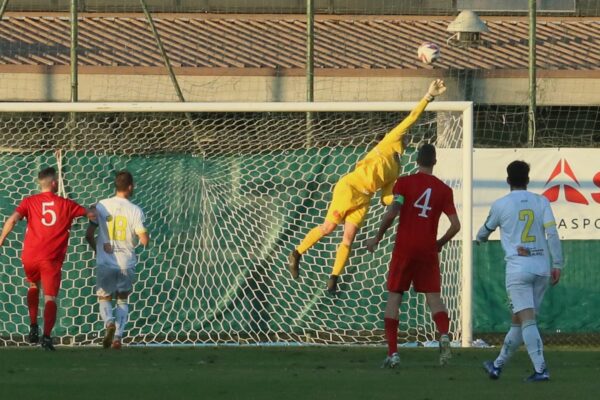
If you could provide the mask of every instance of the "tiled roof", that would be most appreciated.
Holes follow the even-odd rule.
[[[415,49],[422,41],[434,41],[442,47],[442,61],[436,64],[436,69],[482,69],[487,70],[526,69],[528,65],[528,23],[526,18],[483,18],[491,32],[482,35],[483,45],[476,48],[462,49],[446,45],[447,27],[452,18],[438,17],[393,17],[319,16],[315,22],[315,68],[354,70],[423,70],[433,68],[418,62]],[[302,15],[280,16],[177,14],[157,14],[153,17],[174,67],[257,69],[304,69],[306,25]],[[163,62],[149,27],[143,15],[130,14],[102,15],[86,14],[79,17],[79,62],[81,66],[108,67],[163,67]],[[70,27],[68,15],[13,14],[6,14],[0,24],[0,66],[65,66],[69,64]],[[545,19],[539,17],[537,31],[538,68],[550,70],[600,70],[600,20],[580,18]]]

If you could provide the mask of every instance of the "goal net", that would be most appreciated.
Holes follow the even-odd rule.
[[[358,235],[340,285],[341,295],[331,299],[324,289],[342,233],[341,228],[315,245],[302,258],[300,280],[292,280],[287,269],[287,256],[311,228],[323,221],[335,183],[394,126],[407,116],[414,103],[157,103],[119,104],[0,103],[0,207],[3,221],[23,198],[36,192],[36,173],[45,166],[55,166],[60,172],[60,193],[86,206],[113,195],[114,173],[125,168],[133,174],[136,184],[133,201],[145,211],[151,240],[149,248],[139,251],[138,277],[130,301],[130,318],[124,342],[138,344],[292,343],[383,344],[383,313],[386,275],[394,237],[391,229],[374,254],[365,251],[365,240],[376,232],[383,210],[377,195],[372,201],[367,220]],[[404,174],[415,171],[415,148],[426,141],[438,145],[438,175],[451,185],[463,224],[463,237],[450,242],[441,253],[443,297],[450,311],[452,340],[470,345],[471,264],[470,189],[472,130],[471,103],[433,102],[410,131],[411,143],[402,160]],[[64,344],[96,344],[104,333],[95,295],[94,256],[83,239],[88,222],[80,218],[72,228],[59,299],[59,313],[54,334]],[[29,324],[24,273],[19,259],[26,223],[20,222],[1,250],[0,301],[0,345],[23,345]],[[426,342],[436,340],[435,329],[422,295],[407,292],[401,309],[400,342]]]

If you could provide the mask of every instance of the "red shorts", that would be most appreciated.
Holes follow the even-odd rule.
[[[63,262],[58,260],[37,260],[33,261],[23,260],[23,264],[26,276],[28,282],[35,283],[41,281],[43,291],[44,295],[57,296],[61,282],[61,271]]]
[[[387,282],[387,289],[391,292],[404,292],[408,291],[412,282],[414,291],[424,293],[437,293],[441,292],[439,261],[438,252],[416,252],[394,251],[391,258]]]

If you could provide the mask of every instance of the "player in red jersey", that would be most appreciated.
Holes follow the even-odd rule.
[[[418,151],[417,161],[419,168],[415,174],[398,178],[393,189],[394,201],[388,208],[383,216],[377,235],[367,242],[368,251],[373,251],[398,214],[400,218],[387,281],[388,295],[384,318],[386,337],[388,344],[388,354],[383,366],[392,368],[398,365],[399,359],[397,352],[397,335],[400,306],[403,292],[408,291],[412,282],[415,291],[425,293],[427,303],[440,335],[440,364],[445,365],[450,358],[449,321],[447,310],[440,296],[441,289],[438,253],[447,242],[459,232],[460,224],[453,201],[452,189],[432,174],[436,159],[435,146],[426,143]],[[438,223],[442,213],[446,214],[451,225],[442,237],[437,239]]]
[[[39,287],[41,283],[43,289],[45,302],[43,318],[44,322],[42,342],[42,347],[48,350],[55,350],[50,336],[56,320],[57,307],[56,298],[61,284],[61,271],[67,248],[71,225],[75,218],[85,216],[94,220],[95,216],[92,210],[88,210],[71,200],[56,195],[58,185],[55,168],[46,168],[37,175],[41,192],[23,199],[12,215],[5,222],[0,238],[0,246],[2,246],[7,236],[18,222],[24,218],[28,221],[23,245],[22,260],[29,287],[27,298],[31,327],[30,325],[29,341],[36,344],[39,340],[39,330],[37,322],[39,299]]]

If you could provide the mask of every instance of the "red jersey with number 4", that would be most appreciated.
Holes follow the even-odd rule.
[[[393,189],[394,200],[402,203],[396,241],[396,249],[403,252],[438,252],[436,243],[438,230],[438,223],[442,212],[449,216],[457,213],[454,205],[452,189],[442,181],[433,175],[419,172],[415,174],[398,178]]]
[[[86,215],[86,209],[73,201],[59,196],[51,192],[45,192],[27,197],[19,204],[15,211],[27,219],[27,228],[23,245],[22,260],[29,262],[40,260],[56,260],[62,262],[66,254],[71,226],[73,219]]]

